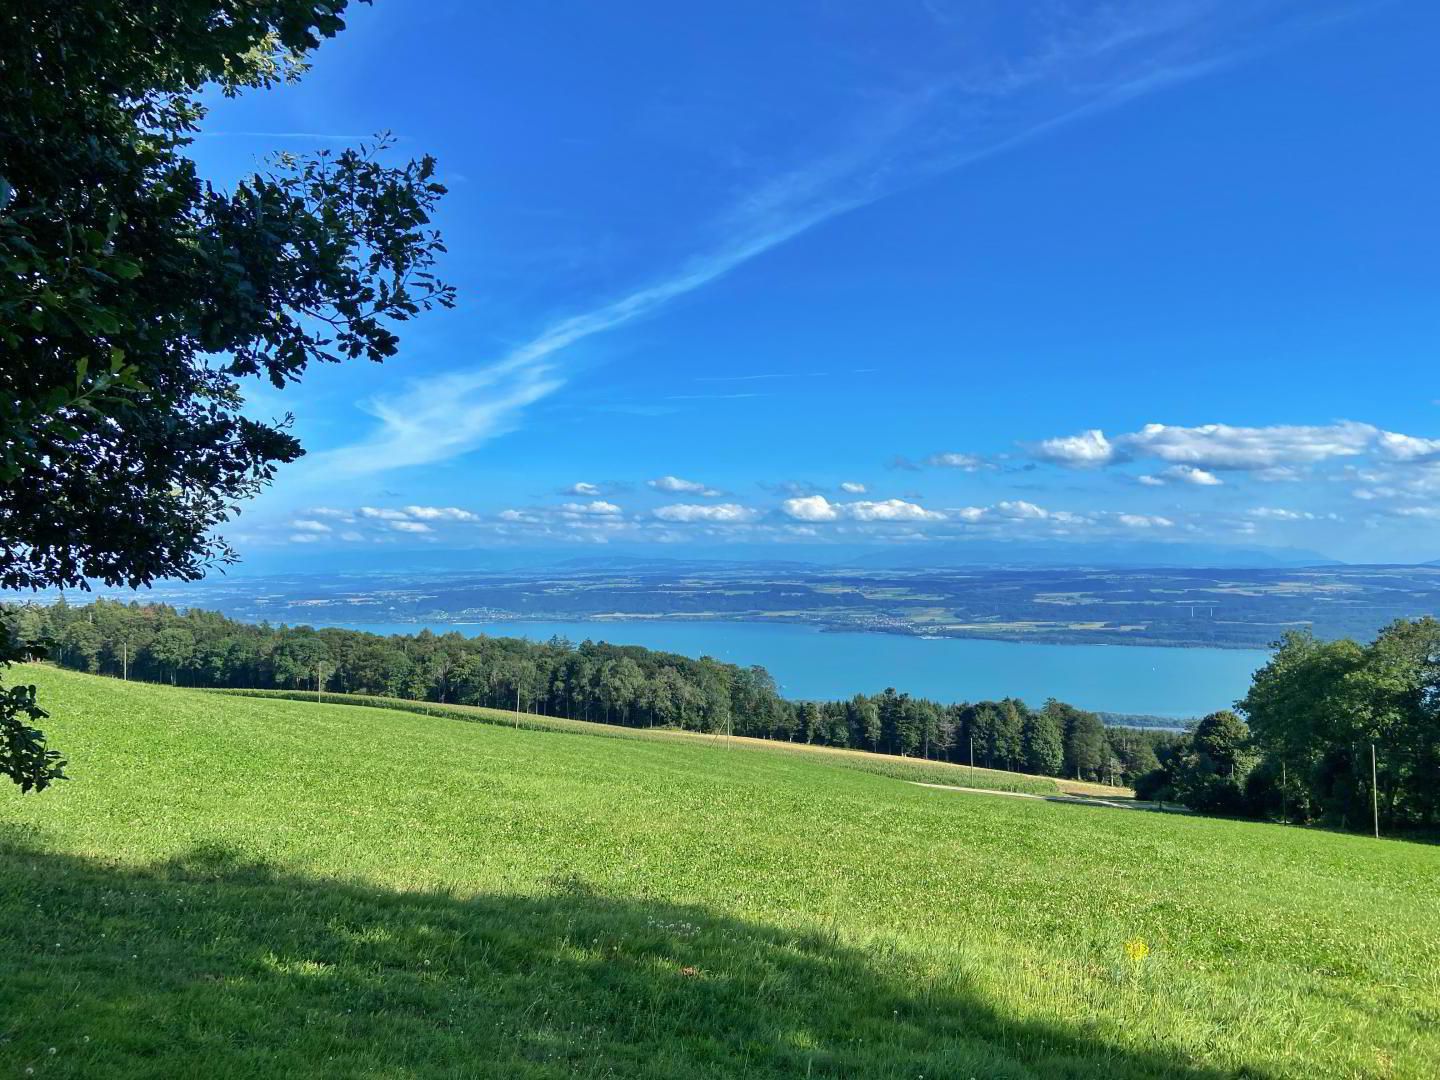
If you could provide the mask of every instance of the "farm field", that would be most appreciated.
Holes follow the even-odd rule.
[[[27,667],[53,714],[45,730],[70,755],[72,780],[41,796],[0,795],[0,1076],[680,1077],[1426,1077],[1440,1072],[1440,850],[1423,845],[1196,817],[1135,813],[927,789],[823,755],[695,737],[602,737],[377,708],[179,690]]]

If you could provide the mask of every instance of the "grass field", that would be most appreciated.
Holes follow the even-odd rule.
[[[689,739],[596,739],[379,709],[208,694],[32,668],[75,779],[37,798],[0,790],[0,1076],[103,1077],[1121,1077],[1432,1077],[1440,1068],[1440,848],[1213,819],[1134,813],[932,790],[791,752]]]
[[[428,715],[531,730],[637,740],[656,740],[689,744],[720,744],[727,749],[741,747],[803,755],[819,764],[853,769],[919,782],[930,782],[997,791],[1046,795],[1066,791],[1134,797],[1128,789],[1019,773],[833,747],[736,736],[722,736],[665,728],[640,728],[465,705],[441,704],[397,698],[326,694],[318,698],[313,692],[253,689],[209,690],[218,694],[381,707]]]

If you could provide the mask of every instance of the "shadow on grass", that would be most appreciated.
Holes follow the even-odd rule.
[[[141,870],[44,852],[31,836],[13,833],[0,839],[0,1074],[45,1076],[688,1077],[1163,1077],[1197,1080],[1222,1076],[1165,1055],[1121,1050],[1075,1032],[1002,1016],[959,980],[943,986],[908,969],[905,955],[847,948],[828,938],[727,920],[701,910],[597,895],[579,881],[560,882],[540,897],[393,891],[292,875],[213,846]]]

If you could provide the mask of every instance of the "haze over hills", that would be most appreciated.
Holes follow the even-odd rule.
[[[1266,548],[1238,547],[1209,543],[1130,541],[1068,543],[1057,541],[991,541],[977,540],[902,547],[891,546],[860,558],[854,565],[894,568],[930,568],[976,566],[1017,566],[1167,568],[1264,568],[1344,565],[1341,561],[1304,548]]]
[[[1415,618],[1440,608],[1440,568],[1420,566],[1201,566],[1049,565],[1016,560],[1005,566],[900,567],[657,560],[620,555],[573,558],[563,565],[457,570],[399,565],[389,571],[298,568],[267,576],[216,577],[198,583],[159,583],[148,593],[100,589],[101,596],[219,610],[245,621],[349,625],[486,626],[508,622],[541,623],[643,621],[657,627],[682,622],[797,625],[813,629],[1024,642],[1264,649],[1288,630],[1309,629],[1322,638],[1366,638],[1397,618]]]
[[[398,551],[378,564],[374,550],[330,549],[320,551],[259,549],[248,552],[242,562],[226,569],[227,577],[240,578],[277,574],[435,572],[586,569],[591,570],[679,569],[694,566],[787,569],[819,568],[924,569],[1028,567],[1207,568],[1282,568],[1338,566],[1347,564],[1315,550],[1293,547],[1245,547],[1199,542],[1127,541],[1073,542],[1033,540],[976,540],[913,544],[712,544],[670,549],[651,544],[607,546],[605,553],[577,553],[574,545],[518,548],[496,547]]]

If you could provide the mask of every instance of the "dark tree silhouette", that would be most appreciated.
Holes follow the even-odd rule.
[[[84,587],[87,579],[139,587],[164,576],[190,580],[236,556],[213,530],[302,451],[283,419],[267,424],[241,415],[243,377],[262,376],[278,388],[299,379],[310,363],[359,358],[381,361],[397,351],[394,324],[453,301],[453,290],[431,274],[442,241],[428,223],[444,188],[434,180],[434,159],[386,165],[387,142],[308,157],[278,154],[265,170],[225,192],[204,181],[185,150],[205,113],[198,94],[211,85],[230,95],[298,77],[311,50],[343,29],[346,0],[55,0],[5,7],[0,24],[0,352],[0,588]],[[63,773],[30,722],[39,718],[33,694],[0,698],[0,769],[25,788],[39,790]],[[20,659],[22,643],[7,642],[0,663]]]

